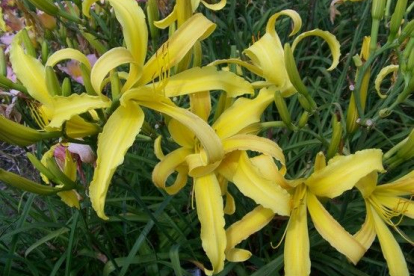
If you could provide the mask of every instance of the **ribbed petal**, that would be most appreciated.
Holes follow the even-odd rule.
[[[197,41],[204,39],[210,35],[215,29],[216,25],[201,14],[195,14],[190,18],[171,36],[169,40],[164,43],[145,65],[143,71],[143,75],[139,81],[139,85],[143,85],[157,77],[163,72],[168,71],[173,66],[180,62]]]
[[[390,74],[393,73],[398,72],[399,68],[399,66],[397,65],[389,65],[381,69],[377,76],[375,80],[375,88],[379,97],[383,99],[387,97],[387,95],[381,94],[380,88],[381,84],[386,77]]]
[[[284,252],[285,276],[305,276],[310,274],[311,261],[309,256],[310,250],[308,230],[306,204],[306,185],[299,185],[296,189],[292,200],[293,206],[286,232]]]
[[[227,92],[227,97],[236,97],[245,94],[254,94],[253,86],[242,78],[231,72],[225,71],[219,71],[213,66],[201,67],[197,67],[189,69],[169,78],[164,90],[165,96],[171,97],[189,94],[198,92],[214,90],[223,90]]]
[[[414,170],[409,173],[398,179],[388,184],[381,185],[377,186],[376,190],[375,191],[377,194],[382,193],[395,196],[399,196],[412,195],[414,190]]]
[[[174,141],[181,146],[190,148],[194,147],[195,141],[195,137],[194,133],[189,130],[188,128],[178,121],[174,119],[171,119],[168,124],[168,129],[171,136]]]
[[[306,180],[306,184],[315,195],[322,197],[326,197],[333,198],[338,196],[347,190],[349,190],[363,177],[374,171],[383,171],[384,169],[382,165],[382,154],[381,150],[375,149],[370,149],[357,152],[355,154],[346,156],[339,156],[332,158],[325,168],[315,172]]]
[[[405,259],[400,247],[393,235],[379,215],[378,215],[373,207],[371,207],[375,228],[380,244],[382,251],[387,263],[389,270],[389,274],[392,276],[408,276],[409,273]]]
[[[89,193],[93,207],[101,219],[108,219],[104,212],[105,200],[111,179],[117,167],[118,166],[123,163],[126,152],[133,143],[137,134],[139,133],[144,120],[144,114],[140,107],[132,102],[122,106],[118,107],[110,117],[105,125],[102,133],[98,136],[97,165],[95,169],[94,176],[89,188]]]
[[[243,129],[248,126],[252,124],[260,121],[260,118],[263,112],[266,108],[273,100],[274,96],[274,92],[270,89],[262,88],[257,97],[254,99],[239,98],[221,115],[213,125],[217,135],[223,139],[234,135],[238,133]],[[246,108],[247,105],[250,108]]]
[[[210,9],[215,11],[220,10],[226,5],[226,0],[221,0],[218,2],[214,4],[211,4],[205,1],[201,0],[201,1],[205,7],[209,8]]]
[[[239,262],[247,260],[250,257],[251,253],[247,251],[234,250],[234,247],[247,238],[260,230],[264,227],[271,221],[275,214],[272,210],[259,205],[253,210],[247,214],[240,220],[231,225],[226,231],[227,242],[226,253],[226,258],[233,262]]]
[[[284,172],[281,171],[276,165],[274,161],[273,157],[266,155],[261,155],[250,158],[250,159],[254,166],[258,168],[259,172],[262,176],[263,177],[272,181],[279,185],[283,188],[286,189],[290,189],[292,188],[284,177]]]
[[[152,173],[152,179],[155,185],[160,188],[165,190],[169,194],[173,195],[180,191],[185,185],[187,181],[187,169],[179,168],[181,164],[185,163],[185,157],[193,152],[192,150],[187,148],[180,148],[175,150],[164,157],[161,162],[156,165]],[[177,171],[178,175],[175,181],[171,186],[167,186],[166,183],[167,179],[173,172]]]
[[[275,183],[275,182],[262,177],[258,169],[252,163],[249,159],[246,152],[242,152],[237,170],[232,180],[236,186],[244,195],[253,199],[258,204],[270,209],[275,213],[286,216],[290,214],[290,202],[291,198],[288,192]]]
[[[330,243],[334,248],[347,257],[355,264],[359,261],[366,251],[364,247],[350,234],[331,216],[319,201],[316,196],[309,192],[307,196],[307,201],[308,209],[315,227],[322,237]]]
[[[205,91],[203,92],[195,93],[190,95],[190,108],[191,112],[198,116],[202,119],[207,122],[211,111],[211,99],[209,91]]]
[[[376,172],[371,172],[366,176],[360,179],[355,186],[361,193],[364,198],[367,198],[371,196],[371,195],[377,187],[378,173]]]
[[[223,208],[223,203],[221,195],[220,186],[214,173],[194,179],[194,188],[196,200],[197,213],[201,226],[201,234],[202,246],[214,269],[210,270],[205,269],[206,275],[211,275],[220,272],[224,266],[226,243],[226,233],[224,229],[225,224]]]
[[[76,115],[67,120],[65,126],[65,131],[68,137],[73,138],[79,138],[96,134],[100,131],[100,127],[97,124],[88,122],[78,115]]]

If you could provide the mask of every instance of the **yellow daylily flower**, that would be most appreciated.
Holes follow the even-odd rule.
[[[414,219],[414,202],[412,198],[414,194],[414,170],[404,176],[388,184],[377,185],[378,174],[374,172],[361,179],[356,186],[360,191],[364,198],[367,211],[366,219],[360,231],[355,234],[355,238],[364,246],[365,250],[368,250],[377,235],[379,242],[391,276],[397,276],[409,275],[409,273],[403,253],[392,233],[387,226],[388,225],[392,227],[408,241],[414,246],[414,242],[408,240],[398,228],[398,221],[402,220],[402,215]],[[409,195],[410,199],[404,197]],[[392,221],[396,218],[397,222]]]
[[[144,121],[144,113],[141,106],[155,110],[169,116],[196,136],[199,142],[205,150],[204,158],[199,160],[201,164],[206,166],[221,160],[224,154],[220,140],[210,126],[204,121],[189,111],[175,106],[172,101],[167,98],[192,93],[214,90],[226,90],[228,94],[234,97],[246,93],[253,93],[253,87],[241,78],[231,73],[218,71],[213,67],[192,68],[170,77],[170,69],[181,61],[197,42],[209,36],[215,28],[215,24],[199,13],[189,18],[156,52],[151,58],[145,62],[147,48],[148,34],[143,11],[134,0],[117,1],[113,0],[108,0],[114,11],[116,16],[122,27],[126,47],[118,47],[110,50],[100,57],[91,70],[91,83],[96,93],[101,94],[108,74],[122,64],[130,64],[130,69],[119,95],[120,106],[113,112],[98,138],[98,158],[94,176],[89,188],[92,205],[100,218],[107,219],[104,210],[105,200],[111,179],[116,169],[123,161],[125,153],[133,143]],[[83,13],[89,17],[89,7],[96,1],[83,1]]]
[[[164,156],[160,147],[160,142],[155,143],[155,151],[161,160],[153,170],[153,183],[171,194],[179,192],[186,184],[188,175],[193,178],[197,211],[201,226],[201,237],[203,247],[212,264],[213,269],[204,271],[209,275],[223,270],[225,258],[235,261],[245,260],[250,256],[248,251],[234,248],[241,241],[267,224],[267,220],[254,227],[247,227],[237,232],[238,237],[233,237],[234,233],[231,229],[226,235],[224,228],[224,210],[234,210],[234,207],[223,207],[223,194],[232,203],[232,198],[226,187],[227,181],[231,181],[239,188],[242,193],[268,209],[254,212],[243,221],[241,225],[247,225],[251,223],[264,213],[268,217],[269,212],[284,215],[288,215],[290,211],[290,195],[274,181],[264,178],[259,170],[259,163],[255,163],[255,158],[250,159],[247,155],[246,150],[259,152],[270,158],[274,164],[273,158],[281,163],[284,171],[284,156],[277,144],[270,140],[245,132],[246,128],[260,121],[260,117],[264,110],[273,100],[274,91],[263,88],[255,99],[239,98],[211,125],[220,141],[220,146],[217,150],[223,152],[220,157],[208,163],[204,160],[211,155],[202,140],[194,135],[195,131],[188,130],[196,126],[183,125],[175,117],[171,120],[168,126],[172,137],[181,147]],[[209,100],[203,104],[193,104],[191,108],[193,113],[201,115],[205,121],[211,108]],[[167,178],[176,171],[177,173],[176,181],[170,186],[165,185]],[[214,208],[207,216],[205,208]],[[225,242],[228,238],[232,239],[230,243]],[[233,227],[238,230],[240,225]],[[217,179],[222,179],[222,183]]]
[[[211,63],[215,65],[223,63],[234,63],[244,67],[253,73],[265,79],[268,84],[261,84],[268,86],[274,85],[281,93],[285,98],[297,92],[290,80],[286,70],[284,56],[284,49],[279,37],[275,29],[275,25],[278,18],[283,15],[288,16],[293,20],[293,29],[290,35],[291,36],[297,33],[301,27],[302,23],[300,16],[295,10],[283,10],[271,16],[267,23],[266,32],[263,36],[247,49],[243,53],[250,58],[251,63],[237,59],[219,60]],[[298,36],[294,41],[292,45],[292,52],[299,42],[303,39],[310,36],[318,36],[322,38],[327,42],[332,54],[332,63],[328,70],[333,70],[339,64],[340,50],[340,45],[334,35],[326,31],[316,29],[311,31],[305,32]]]
[[[333,198],[341,195],[344,191],[349,190],[362,178],[372,172],[383,171],[382,160],[382,154],[381,150],[371,149],[369,150],[364,150],[348,156],[337,156],[331,159],[327,166],[325,163],[325,158],[322,153],[318,154],[315,161],[314,171],[307,179],[297,179],[291,182],[295,187],[293,193],[292,206],[292,210],[286,232],[284,262],[285,260],[285,271],[286,275],[309,275],[311,266],[309,255],[310,249],[307,222],[307,214],[306,209],[309,211],[311,218],[316,229],[324,239],[328,241],[336,250],[348,257],[348,259],[355,265],[365,252],[363,245],[343,228],[328,212],[323,206],[317,197],[324,197]]]
[[[75,93],[68,97],[58,96],[53,96],[46,83],[46,72],[45,68],[40,61],[26,53],[22,45],[22,32],[20,32],[14,37],[10,53],[10,59],[15,73],[17,77],[27,89],[30,96],[41,104],[40,106],[31,108],[34,119],[38,122],[39,126],[50,132],[60,130],[65,122],[67,123],[65,129],[68,136],[73,138],[82,137],[89,135],[96,134],[99,129],[97,125],[92,123],[87,122],[78,115],[94,109],[109,107],[110,102],[105,96],[91,96],[84,93],[79,95]],[[45,66],[52,66],[64,59],[73,58],[88,64],[89,62],[83,54],[76,50],[70,49],[58,51],[51,56],[49,62]]]

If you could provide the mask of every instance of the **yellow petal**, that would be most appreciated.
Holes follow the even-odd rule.
[[[235,204],[235,200],[234,198],[229,191],[226,191],[226,204],[224,208],[224,213],[228,215],[231,215],[235,213],[236,208]]]
[[[85,121],[82,117],[76,115],[67,120],[65,126],[65,131],[68,137],[73,138],[79,138],[96,134],[100,131],[99,125]]]
[[[233,178],[235,174],[238,167],[240,156],[242,152],[240,151],[236,151],[225,155],[225,158],[220,164],[216,171],[217,171],[224,177],[229,181],[233,182]]]
[[[399,66],[397,65],[389,65],[381,69],[377,76],[375,80],[375,88],[379,97],[382,99],[384,99],[388,96],[386,95],[381,93],[380,88],[381,84],[386,77],[390,74],[393,73],[398,72],[399,68]]]
[[[305,185],[301,185],[296,188],[292,201],[293,205],[292,212],[287,226],[284,251],[285,275],[300,276],[306,276],[310,274],[310,270],[311,264],[309,254],[310,250],[308,230],[306,206],[306,189]]]
[[[28,93],[35,99],[45,105],[50,105],[52,100],[50,95],[47,89],[45,78],[45,69],[41,62],[35,58],[25,53],[21,45],[21,31],[14,37],[10,51],[10,60],[12,64],[13,70],[17,77],[27,89]]]
[[[314,169],[315,172],[320,170],[326,167],[326,160],[325,156],[323,152],[319,152],[316,156],[315,160]]]
[[[177,15],[176,6],[174,6],[174,8],[172,12],[166,17],[163,19],[158,21],[154,21],[154,24],[157,28],[164,29],[168,27],[174,23],[177,19]]]
[[[322,38],[327,42],[331,52],[332,56],[332,63],[330,67],[326,70],[332,70],[336,68],[339,62],[340,54],[340,44],[334,35],[329,32],[320,30],[321,29],[316,29],[311,31],[305,32],[299,35],[294,41],[292,45],[292,52],[300,41],[304,38],[311,36],[318,36]]]
[[[186,162],[188,166],[189,169],[188,174],[193,177],[197,177],[202,176],[208,174],[212,172],[220,165],[220,161],[219,161],[212,163],[207,163],[206,152],[202,149],[199,153],[191,154],[186,157]]]
[[[232,180],[236,186],[244,195],[253,199],[258,204],[270,209],[275,213],[286,216],[290,214],[290,194],[273,181],[267,179],[262,177],[258,169],[252,163],[249,159],[246,152],[242,152],[239,161],[239,165],[235,174],[234,175]]]
[[[90,18],[90,8],[93,4],[94,3],[99,0],[84,0],[82,3],[82,12],[86,17]]]
[[[284,177],[284,172],[281,172],[277,166],[276,165],[272,157],[267,155],[260,155],[254,157],[250,159],[252,162],[254,166],[256,166],[259,170],[260,174],[267,179],[274,181],[275,183],[279,185],[283,188],[288,190],[292,188]]]
[[[289,80],[285,67],[284,58],[284,51],[282,46],[279,46],[280,42],[268,33],[267,33],[251,46],[243,52],[252,60],[254,65],[262,69],[263,71],[263,75],[265,79],[275,85],[279,89],[283,88]]]
[[[213,125],[217,135],[223,139],[229,137],[238,133],[243,129],[248,126],[252,124],[260,121],[260,118],[263,112],[266,108],[273,100],[274,96],[274,92],[271,90],[266,88],[262,88],[255,99],[240,98],[235,101],[232,106],[227,109],[217,120]],[[250,108],[246,108],[247,105]]]
[[[6,30],[6,24],[3,18],[3,12],[1,6],[0,8],[0,29],[2,32],[6,32],[7,28]]]
[[[135,136],[139,133],[144,120],[144,114],[137,104],[131,102],[126,105],[118,107],[110,117],[105,125],[102,133],[98,136],[97,165],[95,169],[94,176],[89,188],[89,193],[93,207],[101,219],[108,219],[104,212],[104,208],[106,196],[111,179],[117,167],[118,166],[123,163],[125,153],[135,140]]]
[[[208,174],[208,175],[194,179],[194,188],[196,200],[197,213],[201,226],[201,235],[200,233],[203,248],[212,265],[213,269],[209,270],[205,269],[206,275],[211,275],[220,272],[224,266],[226,243],[226,233],[224,229],[225,224],[223,208],[223,204],[220,187],[215,174]]]
[[[160,160],[162,160],[165,156],[162,150],[161,144],[162,136],[159,136],[155,139],[154,144],[154,153],[156,157]]]
[[[180,122],[174,119],[171,119],[168,124],[168,129],[171,136],[174,141],[181,146],[190,148],[194,147],[195,143],[195,136],[193,132],[192,132]]]
[[[377,186],[378,173],[376,172],[371,172],[366,176],[360,179],[355,186],[361,193],[364,198],[366,198],[370,197],[372,193],[373,193]]]
[[[270,34],[273,37],[279,42],[279,46],[282,47],[282,45],[276,32],[275,29],[276,22],[279,17],[283,15],[287,16],[291,18],[293,22],[293,28],[289,36],[291,36],[297,33],[300,29],[302,25],[302,21],[300,16],[296,11],[288,9],[286,9],[272,15],[269,19],[266,26],[266,33]]]
[[[229,252],[234,249],[234,247],[247,238],[260,230],[264,227],[271,221],[275,214],[271,209],[264,208],[263,206],[259,205],[253,210],[247,214],[240,220],[232,224],[226,231],[227,243],[226,252],[226,256],[228,260],[233,261],[244,261],[248,259],[243,259],[240,257],[247,257],[246,254],[239,255],[240,252]]]
[[[145,65],[143,71],[143,75],[139,81],[139,85],[143,85],[147,83],[160,75],[161,72],[166,72],[174,65],[178,64],[198,40],[206,39],[214,30],[216,25],[201,14],[195,14],[182,25],[160,48],[150,59]]]
[[[87,57],[81,52],[77,50],[69,48],[59,50],[52,54],[48,59],[45,65],[45,66],[49,66],[53,67],[54,66],[61,61],[64,60],[70,59],[75,60],[83,64],[87,67],[88,70],[91,70],[91,65]]]
[[[226,259],[231,262],[243,262],[249,259],[252,255],[252,254],[250,251],[242,249],[237,248],[233,248],[226,251]]]
[[[367,214],[364,223],[359,231],[355,234],[354,233],[354,238],[367,250],[370,248],[376,236],[375,227],[373,218],[372,211],[369,205],[367,205]]]
[[[94,89],[97,93],[101,93],[102,88],[104,79],[110,71],[123,64],[129,63],[131,67],[130,69],[130,73],[128,77],[127,82],[124,86],[130,87],[134,82],[138,80],[139,76],[139,71],[135,62],[134,58],[131,53],[126,49],[121,47],[117,47],[110,50],[100,57],[97,61],[92,69],[91,74],[91,83]]]
[[[389,270],[390,276],[400,276],[409,275],[409,273],[405,259],[400,247],[393,235],[381,218],[376,212],[374,208],[370,207],[372,212],[376,231],[380,244],[382,251],[387,263]]]
[[[216,67],[208,66],[201,68],[197,67],[189,69],[169,78],[164,90],[165,96],[171,97],[189,94],[198,92],[214,90],[223,90],[227,92],[227,97],[236,97],[245,94],[254,94],[253,88],[249,82],[231,72],[223,71],[217,71]]]
[[[97,109],[109,107],[111,103],[106,97],[102,96],[91,96],[84,93],[82,94],[73,94],[69,97],[57,96],[53,97],[53,114],[50,122],[45,129],[49,129],[60,128],[64,122],[68,120],[75,115],[81,114],[93,109]]]
[[[203,92],[195,93],[190,95],[190,108],[191,112],[195,114],[207,122],[211,111],[211,99],[209,91],[205,91]]]
[[[382,154],[381,150],[375,149],[370,149],[357,152],[354,154],[346,156],[339,156],[332,158],[325,168],[315,172],[306,180],[306,184],[316,196],[333,198],[340,195],[345,191],[350,189],[363,177],[374,171],[383,171],[384,169],[382,165]]]
[[[399,196],[412,195],[414,190],[414,170],[409,173],[398,179],[388,184],[381,185],[377,186],[375,192],[378,193],[396,196]]]
[[[220,10],[226,5],[226,0],[221,0],[217,3],[213,4],[209,4],[208,2],[201,0],[201,1],[205,7],[206,7],[210,9],[215,11]]]
[[[58,192],[57,194],[61,199],[64,203],[70,207],[74,207],[78,209],[80,209],[80,205],[77,192],[75,190],[72,190],[68,191]]]
[[[217,161],[221,160],[224,154],[221,141],[217,136],[213,129],[204,121],[200,118],[189,111],[175,106],[169,101],[161,96],[153,95],[155,94],[149,95],[144,93],[140,93],[139,90],[131,90],[125,96],[126,99],[130,98],[138,101],[140,105],[144,106],[165,114],[175,119],[192,131],[201,143],[207,155],[206,163],[214,163]]]
[[[282,150],[276,143],[269,139],[248,134],[240,134],[229,137],[223,140],[223,146],[225,153],[231,152],[237,150],[247,151],[248,150],[257,152],[265,154],[271,156],[277,160],[282,164],[281,172],[284,173],[286,169],[285,166],[285,158]]]
[[[330,243],[330,245],[350,259],[352,263],[356,264],[364,254],[366,250],[361,244],[338,223],[328,212],[319,201],[314,194],[308,193],[307,197],[307,201],[308,209],[315,227],[322,237]]]
[[[125,0],[121,1],[117,0],[109,0],[110,4],[114,9],[117,19],[121,25],[123,29],[123,35],[125,42],[126,47],[130,52],[138,66],[141,67],[144,63],[147,51],[148,36],[148,32],[146,23],[145,19],[145,15],[141,8],[135,0]]]
[[[187,170],[179,169],[178,168],[181,164],[185,163],[185,157],[193,152],[189,149],[185,148],[180,148],[173,151],[164,157],[155,167],[152,174],[152,180],[157,187],[164,189],[167,193],[171,195],[175,194],[181,190],[185,185],[187,181]],[[166,186],[166,182],[169,176],[177,170],[178,175],[174,183],[170,186]]]

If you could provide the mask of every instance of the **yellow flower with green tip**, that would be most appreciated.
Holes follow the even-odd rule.
[[[325,163],[325,156],[321,153],[316,156],[314,172],[307,179],[297,179],[290,182],[295,187],[293,192],[292,205],[292,210],[286,231],[284,255],[285,269],[285,274],[289,276],[310,275],[311,264],[309,255],[310,249],[307,218],[307,210],[309,211],[311,218],[316,229],[322,237],[326,240],[337,250],[348,258],[352,263],[356,264],[365,252],[364,246],[341,226],[328,212],[323,206],[318,198],[322,197],[333,198],[339,196],[344,192],[353,188],[359,180],[372,172],[383,171],[382,160],[382,151],[375,149],[364,150],[348,156],[337,156],[331,159],[327,165]]]
[[[249,83],[229,72],[217,71],[215,67],[192,68],[170,77],[171,68],[179,63],[192,48],[194,44],[210,35],[215,30],[215,24],[200,14],[192,15],[146,62],[148,34],[144,13],[135,0],[116,1],[108,0],[114,11],[117,19],[122,27],[126,47],[118,47],[110,50],[100,57],[91,70],[91,83],[96,93],[101,94],[108,74],[119,66],[125,64],[130,64],[130,71],[122,76],[126,79],[120,90],[120,94],[112,100],[119,100],[120,105],[112,114],[104,126],[102,132],[98,137],[97,164],[92,181],[89,188],[92,205],[100,218],[107,219],[104,210],[105,200],[112,177],[117,167],[123,162],[125,153],[133,143],[144,122],[144,113],[141,107],[149,108],[169,116],[190,130],[197,138],[200,144],[206,151],[201,164],[209,165],[221,160],[224,154],[220,140],[210,126],[204,121],[189,111],[178,107],[168,98],[202,91],[219,90],[226,90],[229,95],[237,96],[247,93],[253,93],[253,88]],[[89,17],[89,7],[96,1],[83,1],[83,13]]]
[[[220,272],[223,268],[225,258],[234,261],[240,261],[248,259],[251,255],[249,251],[233,248],[240,242],[265,225],[266,221],[254,227],[248,227],[236,232],[239,236],[235,237],[231,230],[226,235],[224,213],[233,212],[234,206],[223,206],[222,196],[226,196],[228,204],[233,205],[234,201],[227,189],[227,181],[232,181],[244,195],[251,198],[257,203],[266,207],[261,210],[253,211],[240,225],[251,225],[251,220],[264,213],[268,216],[269,212],[287,216],[290,212],[290,194],[274,181],[264,178],[259,170],[260,166],[255,163],[255,158],[248,158],[247,151],[256,151],[269,158],[274,164],[274,158],[281,163],[284,172],[284,156],[281,149],[275,142],[244,131],[250,126],[260,121],[260,117],[264,110],[273,100],[274,91],[265,88],[253,99],[239,98],[211,125],[214,130],[214,136],[207,139],[218,139],[218,148],[207,148],[201,140],[202,136],[194,136],[195,132],[190,130],[188,125],[184,126],[175,117],[170,121],[168,127],[173,140],[181,146],[177,149],[164,156],[160,146],[160,139],[155,145],[155,152],[161,160],[153,170],[153,182],[159,187],[171,194],[178,193],[185,185],[189,175],[193,178],[197,212],[200,221],[202,245],[212,265],[212,270],[204,270],[209,275]],[[208,96],[203,104],[191,104],[191,111],[207,121],[211,108]],[[176,171],[177,175],[175,182],[169,186],[165,185],[168,177]],[[220,151],[219,158],[206,162],[213,154],[217,155]],[[227,238],[232,241],[227,245]],[[234,230],[241,226],[233,226]]]
[[[387,225],[391,226],[395,230],[406,240],[414,246],[414,243],[398,229],[398,224],[404,215],[414,220],[414,202],[412,198],[414,194],[414,170],[404,176],[388,184],[377,185],[378,174],[374,172],[361,179],[356,186],[360,191],[365,201],[367,215],[364,223],[360,231],[354,236],[364,247],[367,251],[377,236],[391,276],[399,276],[410,275],[403,253],[392,233],[389,229]]]

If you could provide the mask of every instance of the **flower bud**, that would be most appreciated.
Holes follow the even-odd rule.
[[[406,24],[404,28],[403,28],[401,33],[398,39],[398,43],[401,44],[405,41],[406,37],[407,38],[413,33],[414,29],[414,20],[411,20],[410,22]]]
[[[48,66],[47,65],[45,69],[46,73],[46,85],[49,92],[52,96],[55,95],[60,96],[62,93],[58,79],[55,72],[52,67]]]
[[[401,25],[402,20],[407,6],[407,0],[398,0],[393,14],[391,18],[390,25],[390,33],[388,37],[388,42],[392,42],[395,38]]]
[[[298,122],[298,126],[299,128],[303,128],[307,123],[309,118],[309,112],[305,111],[304,111],[301,116]]]
[[[397,152],[396,155],[399,159],[400,158],[404,160],[408,160],[414,157],[414,130],[412,130],[407,138],[405,142]]]
[[[159,30],[154,24],[154,22],[159,20],[159,12],[157,2],[156,0],[148,0],[146,6],[147,15],[149,30],[150,30],[151,38],[154,41],[158,41],[159,37]]]
[[[340,120],[339,121],[336,115],[334,115],[332,119],[332,135],[331,142],[328,148],[327,153],[327,158],[329,159],[335,156],[335,155],[338,151],[340,143],[341,143],[342,135],[342,128]]]
[[[27,29],[24,29],[20,32],[22,32],[22,40],[27,54],[35,58],[37,58],[37,55],[31,39],[28,33]]]
[[[5,54],[3,48],[0,47],[0,74],[1,76],[5,76],[6,78],[7,74],[7,63]]]
[[[71,83],[70,79],[67,77],[65,77],[62,84],[62,96],[66,97],[70,96],[72,92]]]
[[[81,74],[87,94],[95,96],[98,95],[97,93],[92,86],[90,76],[90,70],[82,63],[80,63]]]
[[[49,54],[49,50],[48,45],[46,41],[47,40],[43,40],[42,44],[41,45],[41,55],[42,63],[45,64],[46,64]]]
[[[377,20],[381,20],[385,12],[385,8],[386,0],[373,0],[372,3],[371,15],[373,19]]]
[[[43,195],[49,195],[54,194],[60,191],[61,189],[50,186],[44,185],[42,185],[38,183],[25,178],[13,173],[9,172],[6,171],[0,168],[0,180],[7,185],[10,186],[29,192],[38,194]]]
[[[291,116],[289,112],[284,99],[280,92],[281,91],[275,91],[274,97],[274,101],[277,108],[280,116],[282,120],[285,124],[288,129],[293,131],[295,130],[295,126],[292,123]]]

